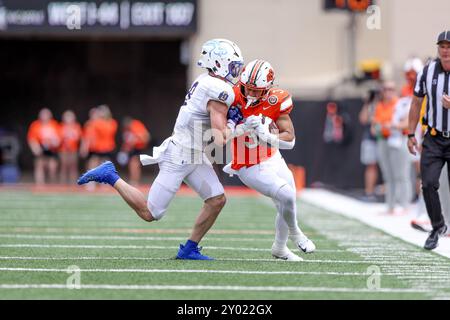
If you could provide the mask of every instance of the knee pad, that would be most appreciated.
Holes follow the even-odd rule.
[[[169,205],[175,194],[177,190],[172,190],[161,184],[156,181],[153,184],[150,191],[147,202],[147,207],[150,211],[155,220],[160,220],[165,214]]]
[[[296,191],[288,184],[284,184],[278,191],[275,196],[275,199],[280,202],[281,206],[285,208],[290,208],[294,209],[295,208],[296,200]]]

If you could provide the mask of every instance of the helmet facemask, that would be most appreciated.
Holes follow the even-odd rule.
[[[261,101],[266,99],[270,89],[273,87],[274,78],[274,74],[273,70],[271,66],[267,61],[261,60],[254,60],[247,65],[244,69],[241,75],[240,84],[240,89],[242,96],[246,98],[247,102],[247,107],[255,105]]]
[[[260,102],[260,101],[264,101],[267,97],[269,91],[273,86],[274,85],[270,85],[266,87],[260,88],[257,87],[253,85],[247,85],[240,81],[240,91],[243,97],[247,100],[247,104],[246,107],[253,106]]]
[[[225,79],[234,85],[239,81],[239,79],[243,66],[243,62],[241,61],[232,61],[228,66],[228,73],[225,77]]]

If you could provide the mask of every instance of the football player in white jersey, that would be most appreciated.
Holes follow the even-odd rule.
[[[183,181],[199,194],[205,202],[196,220],[190,237],[185,245],[181,244],[177,255],[177,259],[202,260],[212,260],[208,256],[201,254],[198,244],[214,223],[226,201],[224,189],[204,152],[210,136],[204,137],[210,128],[216,145],[223,146],[233,133],[227,125],[227,111],[234,99],[234,94],[232,86],[238,80],[243,64],[243,58],[240,50],[237,45],[227,39],[214,39],[204,43],[198,65],[208,70],[195,80],[187,94],[185,101],[179,112],[175,125],[173,135],[164,141],[160,147],[154,148],[152,157],[141,154],[141,161],[143,165],[158,163],[160,170],[158,175],[153,183],[147,199],[139,190],[130,185],[119,177],[115,168],[111,162],[106,162],[84,174],[78,181],[79,186],[92,181],[108,184],[115,188],[128,205],[143,219],[149,222],[161,219],[165,214],[170,203]]]

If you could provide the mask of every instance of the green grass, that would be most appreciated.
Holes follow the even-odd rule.
[[[187,196],[177,196],[163,220],[149,224],[141,220],[115,195],[51,194],[36,194],[25,192],[1,192],[0,197],[0,299],[408,299],[423,299],[444,298],[450,296],[450,261],[431,252],[427,252],[353,220],[327,212],[299,202],[299,219],[302,229],[317,245],[317,252],[310,255],[300,254],[306,261],[295,263],[273,260],[270,253],[273,238],[275,210],[266,199],[255,197],[231,197],[215,225],[202,243],[204,253],[216,257],[214,262],[174,260],[178,245],[187,239],[194,220],[202,204],[198,198]],[[69,289],[64,286],[71,275],[65,271],[71,265],[81,269],[81,289]],[[380,271],[380,290],[367,288],[371,278],[367,268],[374,266]],[[30,288],[31,285],[46,285],[46,288]],[[19,289],[13,285],[26,285]],[[61,287],[52,288],[47,285],[57,285]]]

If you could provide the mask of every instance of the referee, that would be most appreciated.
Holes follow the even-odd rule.
[[[434,250],[438,245],[439,236],[446,235],[447,228],[442,212],[438,191],[440,174],[445,163],[450,164],[450,118],[449,114],[450,104],[450,31],[444,31],[438,37],[437,41],[439,58],[429,63],[418,75],[413,98],[409,115],[409,122],[408,149],[414,156],[418,150],[418,144],[414,134],[420,117],[420,110],[424,97],[427,96],[427,107],[423,120],[423,124],[428,126],[422,145],[421,162],[422,186],[425,203],[433,228],[423,247],[428,250]]]

